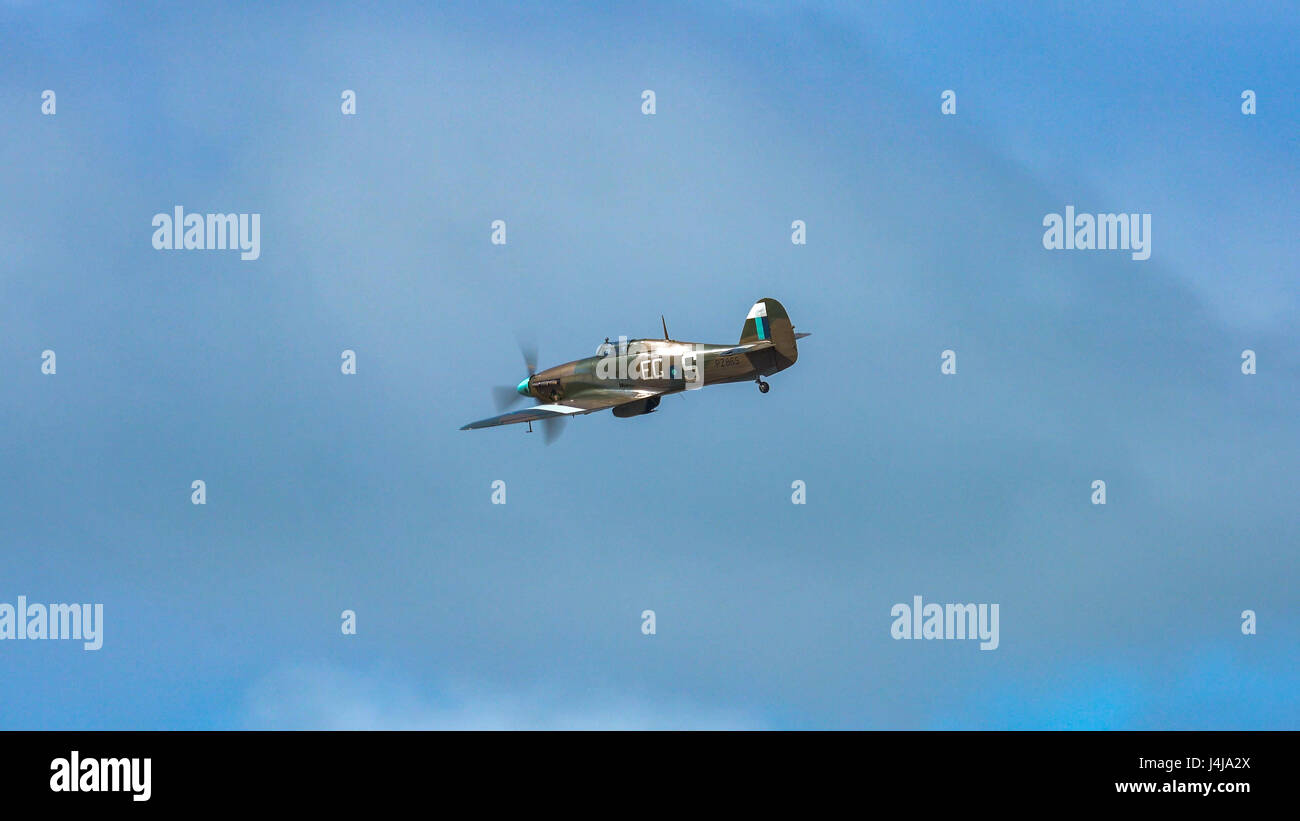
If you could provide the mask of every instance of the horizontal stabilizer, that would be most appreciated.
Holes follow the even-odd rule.
[[[764,340],[764,341],[749,343],[741,345],[724,350],[715,352],[717,356],[727,356],[739,354],[747,354],[773,347],[774,343],[770,340]]]

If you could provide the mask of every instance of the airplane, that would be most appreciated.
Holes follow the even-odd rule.
[[[541,423],[548,443],[558,436],[560,423],[567,418],[612,408],[615,417],[626,418],[651,413],[658,407],[663,396],[716,384],[755,381],[761,394],[769,392],[769,384],[762,379],[792,366],[798,358],[797,340],[810,334],[795,333],[787,312],[777,300],[766,297],[754,303],[745,320],[738,345],[682,342],[670,339],[662,316],[664,339],[604,340],[594,356],[537,371],[535,351],[523,351],[528,375],[514,388],[496,388],[499,410],[528,396],[539,400],[537,405],[466,424],[461,431],[519,423]]]

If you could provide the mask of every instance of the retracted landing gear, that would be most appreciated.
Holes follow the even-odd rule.
[[[758,388],[761,393],[766,394],[770,389],[769,383],[765,382],[760,377],[755,380],[757,382]]]

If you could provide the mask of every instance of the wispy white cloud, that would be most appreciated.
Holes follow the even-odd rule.
[[[347,670],[332,665],[308,664],[280,667],[256,682],[248,693],[243,723],[248,729],[302,730],[569,730],[764,729],[764,722],[742,710],[701,705],[668,696],[661,700],[612,692],[558,693],[539,686],[512,692],[458,684],[427,691],[406,680],[376,673]]]

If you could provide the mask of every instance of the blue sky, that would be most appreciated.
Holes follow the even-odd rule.
[[[381,11],[250,5],[224,9],[11,2],[0,5],[0,188],[0,363],[2,600],[103,602],[104,649],[67,642],[0,642],[0,726],[7,728],[522,727],[960,728],[1299,728],[1297,321],[1298,15],[1286,3],[1184,6],[883,4],[448,5],[394,4]],[[650,417],[575,419],[553,447],[515,428],[461,433],[459,425],[493,413],[488,389],[523,377],[515,335],[535,338],[545,365],[591,354],[604,336],[657,334],[661,312],[674,338],[733,342],[753,300],[777,297],[809,338],[767,396],[740,384],[667,399]],[[1072,204],[1081,211],[1152,213],[1152,256],[1043,250],[1042,217]],[[917,594],[932,602],[999,602],[1001,646],[892,640],[890,607]],[[192,212],[260,212],[262,256],[153,250],[151,218],[179,204]],[[508,245],[489,243],[491,220],[507,220]],[[358,635],[340,635],[341,610],[357,611]],[[357,91],[357,116],[340,115],[341,90]],[[958,351],[958,374],[939,374],[942,350]],[[339,374],[342,349],[357,351],[358,374]],[[808,245],[790,244],[791,220],[807,221]],[[957,91],[957,116],[939,114],[942,90]],[[208,504],[189,504],[193,479],[207,481]],[[656,610],[658,634],[641,635],[641,610]],[[1257,351],[1259,373],[1240,373],[1242,349]],[[507,481],[508,504],[490,505],[493,480]],[[1244,609],[1258,612],[1258,635],[1241,635]],[[45,88],[57,91],[57,115],[39,114]],[[1240,92],[1257,92],[1258,114],[1242,116]],[[793,480],[807,482],[808,504],[789,504]],[[1105,507],[1088,502],[1096,478],[1108,483]],[[40,374],[44,349],[57,351],[58,374]],[[657,92],[657,114],[639,113],[645,88]]]

